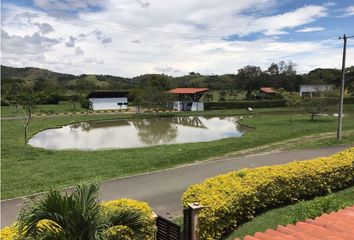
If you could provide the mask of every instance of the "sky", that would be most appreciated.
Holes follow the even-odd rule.
[[[183,75],[193,71],[203,74],[215,74],[236,73],[238,69],[248,65],[260,66],[265,71],[273,62],[290,61],[295,62],[298,73],[305,73],[315,68],[341,68],[343,41],[337,38],[345,33],[349,36],[354,35],[354,0],[329,1],[273,0],[108,0],[3,0],[1,8],[1,64],[16,67],[38,67],[64,73],[81,74],[107,74],[126,77],[131,77],[147,73],[162,73],[174,76]],[[354,65],[354,38],[348,40],[347,57],[347,65]]]

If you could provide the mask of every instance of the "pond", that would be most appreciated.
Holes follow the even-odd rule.
[[[202,142],[233,137],[240,137],[246,133],[248,128],[237,123],[237,117],[194,117],[166,117],[142,119],[126,120],[94,121],[77,123],[59,128],[44,130],[34,135],[29,141],[30,145],[47,149],[60,150],[68,149],[89,150],[127,148],[132,148],[166,144],[197,142]]]

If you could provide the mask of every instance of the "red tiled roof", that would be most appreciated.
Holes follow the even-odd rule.
[[[262,87],[259,89],[263,92],[268,93],[275,93],[275,92],[272,88],[268,87]]]
[[[337,212],[333,212],[329,214],[325,214],[312,220],[313,219],[308,219],[304,222],[299,222],[295,224],[289,224],[286,226],[278,226],[276,230],[268,229],[264,233],[258,232],[253,236],[246,236],[243,240],[261,240],[265,239],[272,240],[294,240],[307,239],[320,240],[324,239],[339,240],[354,240],[354,206],[343,209]]]
[[[178,94],[193,94],[207,91],[210,89],[206,88],[177,88],[170,90],[169,93]]]

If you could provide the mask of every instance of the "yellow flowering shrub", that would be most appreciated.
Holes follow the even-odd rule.
[[[15,225],[12,226],[3,228],[2,230],[1,228],[0,235],[0,239],[3,240],[16,240],[18,236],[18,231]]]
[[[119,199],[117,200],[110,201],[106,202],[103,202],[102,205],[105,209],[106,208],[114,210],[125,209],[143,213],[145,225],[143,230],[145,238],[143,239],[147,240],[151,240],[154,239],[155,231],[156,231],[155,226],[155,219],[153,215],[153,211],[152,210],[147,203],[139,201],[128,199]],[[125,228],[119,228],[115,227],[114,229],[110,229],[111,233],[115,232],[116,236],[117,234],[127,236],[126,240],[132,239],[132,233]]]
[[[145,236],[144,240],[150,240],[154,239],[155,231],[155,220],[152,210],[147,203],[139,201],[127,199],[119,199],[117,200],[109,201],[101,203],[104,211],[106,208],[107,210],[111,209],[112,210],[127,209],[143,213],[144,217],[145,225],[143,231]],[[121,239],[130,240],[134,240],[132,231],[128,227],[122,226],[116,226],[108,229],[109,233],[113,236],[112,238],[113,240],[115,235],[120,237],[116,239]],[[0,234],[0,240],[21,240],[18,229],[15,224],[11,226],[1,229]],[[50,220],[41,220],[36,226],[41,230],[60,231],[60,227],[53,224],[48,225]]]
[[[0,240],[19,240],[21,239],[19,233],[19,231],[15,223],[12,226],[1,229],[0,234]],[[55,224],[55,223],[50,220],[42,220],[38,222],[37,227],[39,230],[43,231],[47,230],[56,231],[60,231],[60,226]],[[48,224],[51,223],[50,225]]]
[[[232,230],[241,223],[254,217],[255,213],[259,212],[260,210],[270,208],[308,198],[323,195],[333,190],[341,189],[354,183],[354,147],[328,157],[321,157],[310,160],[292,162],[284,165],[268,166],[251,169],[244,169],[207,179],[201,183],[189,187],[182,197],[182,201],[184,208],[190,203],[196,202],[207,207],[200,211],[199,220],[200,225],[199,232],[202,239],[220,239],[225,232]]]

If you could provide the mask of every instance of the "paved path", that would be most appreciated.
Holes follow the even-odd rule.
[[[161,171],[133,176],[104,182],[101,189],[101,200],[110,200],[125,197],[145,201],[149,203],[153,208],[155,212],[165,217],[172,218],[181,215],[181,205],[180,201],[182,194],[189,185],[200,182],[206,178],[231,171],[247,167],[251,168],[266,165],[270,165],[286,163],[295,160],[304,160],[319,156],[326,156],[342,150],[350,146],[337,146],[311,150],[301,150],[268,154],[226,159],[207,162],[202,162]],[[1,202],[1,227],[8,225],[14,222],[18,212],[24,204],[24,198],[14,198],[16,199],[6,200]]]

